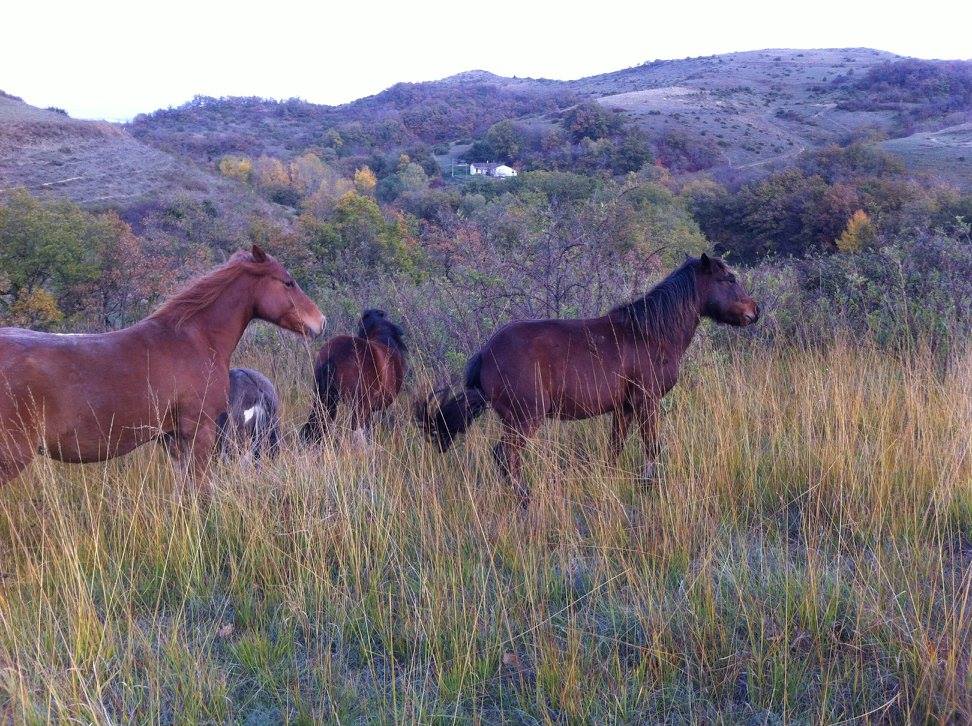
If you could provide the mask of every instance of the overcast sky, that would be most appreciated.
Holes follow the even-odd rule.
[[[341,103],[378,92],[396,82],[431,80],[469,69],[485,69],[499,74],[569,79],[623,68],[651,60],[770,48],[870,47],[923,58],[972,58],[972,2],[957,0],[903,3],[848,0],[694,2],[690,0],[566,2],[520,0],[393,2],[320,0],[307,3],[283,0],[253,4],[207,0],[153,2],[102,0],[3,0],[0,6],[0,88],[38,106],[60,106],[76,117],[121,120],[165,106],[178,105],[197,95],[255,95],[278,98],[299,97],[318,103]]]

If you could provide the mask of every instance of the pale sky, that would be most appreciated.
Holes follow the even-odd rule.
[[[300,97],[313,102],[335,104],[375,93],[399,81],[433,80],[465,70],[484,69],[498,74],[570,79],[623,68],[654,60],[769,48],[871,47],[921,58],[969,59],[972,55],[972,3],[957,0],[902,3],[847,0],[739,0],[705,3],[690,0],[565,2],[514,0],[381,2],[356,0],[305,2],[285,0],[255,4],[209,0],[146,2],[142,0],[0,0],[0,88],[35,105],[64,107],[74,117],[118,120],[190,100],[195,95],[255,95],[276,98]]]

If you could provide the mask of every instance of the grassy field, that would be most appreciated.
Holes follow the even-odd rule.
[[[729,354],[696,348],[664,415],[663,477],[647,489],[632,479],[641,455],[634,439],[618,468],[605,463],[607,422],[549,426],[530,455],[535,504],[522,513],[493,469],[488,449],[497,424],[480,425],[448,456],[430,452],[399,409],[378,431],[373,451],[362,455],[339,444],[320,451],[289,450],[273,465],[257,470],[246,462],[221,468],[208,506],[191,494],[179,498],[162,454],[148,451],[105,467],[67,467],[41,462],[0,496],[0,720],[14,722],[520,722],[962,722],[972,717],[970,653],[972,626],[972,355],[944,369],[849,344],[825,350]],[[251,354],[246,361],[275,373],[294,425],[308,404],[297,363]]]

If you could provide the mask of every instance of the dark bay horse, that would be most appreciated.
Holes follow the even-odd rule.
[[[362,314],[356,336],[343,335],[332,338],[320,350],[315,363],[316,401],[302,430],[303,440],[311,442],[320,442],[328,425],[334,420],[340,402],[344,402],[350,412],[350,424],[358,445],[364,446],[371,417],[391,404],[400,391],[405,377],[407,348],[404,342],[402,329],[388,319],[384,311],[370,308]]]
[[[645,479],[653,477],[658,448],[656,433],[660,400],[677,382],[681,360],[702,317],[738,327],[757,322],[760,309],[724,262],[704,255],[687,261],[642,298],[618,307],[599,318],[513,322],[499,329],[467,364],[464,390],[453,396],[445,389],[416,404],[416,417],[426,436],[444,451],[490,404],[502,421],[505,433],[493,452],[500,469],[516,488],[523,504],[529,500],[521,478],[521,450],[545,418],[582,419],[613,412],[612,450],[620,456],[632,419],[638,423],[646,456]]]
[[[279,451],[280,433],[279,397],[273,383],[257,370],[245,368],[232,368],[229,373],[228,405],[226,411],[218,417],[219,438],[219,450],[221,454],[242,454],[248,450],[257,461],[265,456],[275,458]]]
[[[249,322],[256,317],[302,335],[319,336],[326,322],[322,314],[281,264],[254,245],[250,252],[238,252],[228,262],[189,284],[149,317],[123,330],[99,334],[58,335],[11,328],[0,329],[0,484],[15,477],[38,452],[65,462],[80,463],[100,461],[122,455],[158,438],[197,481],[205,474],[213,452],[218,414],[226,409],[230,357]]]

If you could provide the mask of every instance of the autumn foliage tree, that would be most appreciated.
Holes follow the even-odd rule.
[[[42,202],[22,190],[14,192],[0,209],[0,319],[9,324],[44,329],[63,323],[93,329],[103,329],[125,324],[146,311],[169,281],[166,267],[115,213],[92,214],[69,202]]]
[[[846,253],[856,252],[874,241],[876,234],[875,229],[870,217],[867,213],[859,209],[850,218],[845,229],[837,239],[835,243],[839,250]]]

